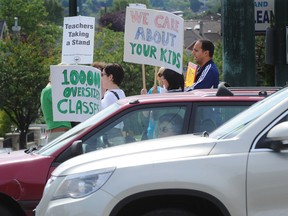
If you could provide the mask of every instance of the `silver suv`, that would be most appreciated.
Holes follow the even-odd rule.
[[[207,136],[184,135],[145,141],[106,149],[86,154],[67,161],[60,165],[53,173],[47,184],[41,201],[36,210],[36,216],[50,215],[121,216],[205,216],[209,215],[218,216],[264,216],[287,215],[288,209],[287,201],[288,191],[288,87],[264,99],[238,115]]]

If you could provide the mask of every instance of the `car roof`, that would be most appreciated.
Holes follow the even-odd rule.
[[[170,93],[152,94],[136,95],[127,97],[119,100],[117,103],[123,105],[128,103],[130,104],[149,103],[177,102],[186,102],[190,101],[191,102],[195,101],[199,102],[216,101],[258,101],[280,89],[280,87],[227,87],[223,85],[219,85],[218,89],[198,89],[187,92],[176,92]]]

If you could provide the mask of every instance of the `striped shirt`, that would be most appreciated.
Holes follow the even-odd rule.
[[[214,88],[217,88],[219,83],[219,73],[216,65],[212,59],[211,59],[202,67],[200,67],[198,68],[194,84],[191,86],[185,89],[185,91],[190,91],[194,89]]]

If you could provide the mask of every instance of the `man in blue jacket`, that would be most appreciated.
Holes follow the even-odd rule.
[[[186,91],[190,91],[194,89],[213,88],[217,88],[219,83],[219,73],[216,65],[213,60],[214,48],[214,46],[212,42],[208,40],[206,40],[200,39],[202,40],[197,40],[193,48],[192,53],[194,57],[195,62],[199,65],[196,75],[194,84],[186,89]]]

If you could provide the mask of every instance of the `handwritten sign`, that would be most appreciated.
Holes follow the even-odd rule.
[[[100,70],[93,67],[87,66],[63,65],[51,65],[50,70],[52,90],[53,118],[57,121],[74,121],[81,122],[87,119],[92,116],[100,110],[101,104],[101,74]]]
[[[94,42],[95,22],[95,17],[75,16],[77,17],[64,17],[63,33],[62,54],[62,62],[66,64],[91,64],[93,61]]]
[[[129,62],[157,66],[162,66],[173,70],[182,74],[182,68],[184,36],[184,29],[183,31],[184,22],[182,18],[169,12],[140,8],[127,7],[126,10],[125,33],[124,38],[124,61]]]

